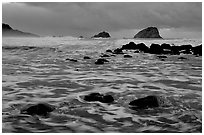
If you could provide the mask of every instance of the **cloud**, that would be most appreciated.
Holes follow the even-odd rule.
[[[73,3],[52,3],[42,2],[38,3],[32,2],[26,3],[16,3],[3,5],[2,10],[3,17],[3,21],[5,20],[23,28],[28,27],[35,30],[38,33],[58,33],[62,32],[65,34],[73,34],[80,33],[84,34],[97,32],[103,30],[112,31],[116,31],[137,29],[141,29],[148,26],[155,26],[159,28],[177,28],[195,31],[201,31],[202,27],[202,3],[176,3],[178,2],[152,3],[148,2],[142,3],[136,2],[130,3],[109,2],[85,3],[81,2]]]

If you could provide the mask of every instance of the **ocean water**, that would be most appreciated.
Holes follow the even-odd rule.
[[[11,132],[60,133],[79,132],[83,133],[88,132],[116,132],[130,133],[151,132],[180,132],[185,133],[194,132],[192,133],[202,132],[202,57],[198,57],[191,55],[167,55],[168,58],[164,61],[156,57],[157,55],[141,53],[134,53],[128,50],[126,53],[132,55],[132,58],[125,58],[121,55],[112,56],[107,58],[110,62],[103,65],[95,65],[94,63],[97,58],[108,49],[114,49],[132,41],[139,43],[144,42],[148,47],[152,43],[168,43],[178,45],[190,44],[196,46],[202,43],[201,39],[179,39],[157,40],[114,39],[81,39],[69,37],[54,38],[50,37],[44,37],[42,38],[3,38],[2,42],[2,131],[5,133]],[[142,110],[131,110],[128,105],[130,101],[139,98],[144,97],[149,95],[156,95],[164,98],[164,105],[158,108]],[[34,104],[40,102],[45,102],[50,104],[56,106],[56,110],[50,113],[48,117],[38,116],[32,116],[20,114],[20,110],[28,104]],[[115,99],[114,103],[109,104],[97,102],[87,102],[83,100],[83,96],[93,92],[106,93],[112,95]],[[65,59],[72,58],[78,60],[78,62],[73,62]],[[88,56],[92,59],[83,60],[83,56]],[[183,60],[177,59],[181,56],[187,58]]]

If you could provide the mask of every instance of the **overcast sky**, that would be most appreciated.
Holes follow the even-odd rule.
[[[70,3],[72,2],[64,3],[38,3],[30,2],[28,3],[4,3],[2,6],[2,21],[9,24],[12,28],[17,29],[24,31],[30,32],[41,35],[52,35],[83,36],[90,37],[99,32],[104,30],[109,32],[112,37],[132,37],[140,30],[149,26],[155,26],[159,28],[160,33],[162,37],[167,38],[198,38],[202,36],[202,3],[176,3],[178,2],[153,3],[147,2],[143,3],[139,2],[127,3],[124,2],[120,3],[115,2],[111,3],[107,2],[103,3],[99,2],[100,3]]]

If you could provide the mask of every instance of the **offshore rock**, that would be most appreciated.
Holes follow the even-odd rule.
[[[111,37],[109,33],[104,31],[102,32],[101,32],[98,34],[93,36],[92,38],[101,38],[99,37],[104,38],[110,38]]]
[[[162,38],[159,33],[158,29],[155,27],[149,27],[147,28],[142,30],[137,33],[134,37],[135,38]]]
[[[22,114],[35,115],[39,115],[46,116],[48,113],[53,111],[54,109],[55,111],[55,107],[49,104],[45,103],[40,103],[33,105],[29,105],[23,108],[21,111]]]
[[[193,55],[203,56],[202,55],[202,43],[201,45],[194,47],[193,47],[192,51],[193,49]]]

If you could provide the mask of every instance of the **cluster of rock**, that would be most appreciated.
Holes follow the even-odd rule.
[[[202,45],[201,45],[194,47],[192,45],[188,45],[174,46],[176,45],[171,46],[170,44],[164,43],[160,45],[158,44],[154,44],[154,43],[149,46],[151,47],[147,47],[144,43],[135,44],[134,42],[131,42],[127,44],[122,46],[123,47],[115,49],[117,50],[117,53],[119,49],[121,54],[122,52],[122,50],[136,50],[137,52],[141,52],[153,54],[163,54],[176,55],[180,55],[181,53],[186,54],[190,54],[202,56]]]
[[[162,105],[161,98],[158,96],[151,95],[146,97],[145,97],[134,100],[129,103],[129,105],[130,109],[137,110],[146,109],[151,108],[162,107]],[[50,115],[48,114],[56,109],[56,107],[55,106],[45,103],[36,103],[38,104],[28,105],[21,109],[21,114],[35,115],[44,116]],[[87,102],[94,102],[109,103],[109,104],[114,102],[114,99],[112,95],[103,94],[97,93],[91,93],[89,94],[84,96],[84,100]]]

